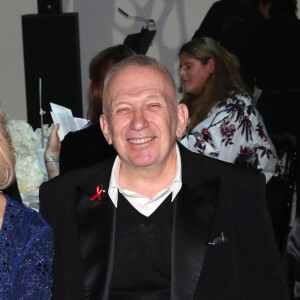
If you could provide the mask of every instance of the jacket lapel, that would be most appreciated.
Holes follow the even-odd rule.
[[[171,288],[171,300],[177,300],[182,299],[189,300],[193,299],[196,287],[201,274],[202,269],[208,243],[214,215],[218,200],[219,188],[219,178],[214,178],[202,183],[196,187],[191,187],[189,177],[193,175],[191,170],[186,176],[186,170],[183,163],[183,185],[175,200],[174,223],[173,228],[172,251]],[[181,152],[182,161],[186,160],[186,155]],[[198,176],[198,182],[202,181]]]
[[[193,190],[184,185],[175,200],[175,206],[173,232],[172,253],[171,286],[171,299],[176,300],[183,299],[188,300],[192,300],[201,272],[205,256],[215,209],[215,201],[218,197],[218,179],[214,179],[201,186],[200,188]]]
[[[82,261],[84,282],[86,299],[92,300],[107,299],[109,294],[109,288],[113,264],[114,246],[115,224],[116,210],[107,193],[109,184],[108,181],[110,177],[110,172],[104,172],[108,176],[99,175],[91,176],[93,181],[77,187],[77,201],[78,227],[80,247]],[[89,199],[96,194],[96,186],[102,182],[105,192],[101,194],[101,200],[96,199],[92,201]],[[100,180],[104,177],[104,181]]]

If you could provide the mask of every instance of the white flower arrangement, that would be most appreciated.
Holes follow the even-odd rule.
[[[10,120],[6,124],[12,140],[12,144],[17,154],[16,166],[15,167],[17,180],[19,189],[21,193],[30,193],[36,191],[39,187],[41,183],[45,180],[45,175],[41,172],[39,164],[37,158],[36,154],[36,150],[42,147],[41,144],[41,129],[39,128],[34,131],[30,125],[26,122],[21,120]],[[44,132],[45,136],[49,136],[53,126],[44,125]]]

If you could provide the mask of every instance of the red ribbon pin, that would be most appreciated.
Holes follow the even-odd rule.
[[[99,201],[100,199],[101,201],[101,193],[104,192],[103,187],[102,183],[101,185],[100,183],[97,187],[96,191],[97,190],[96,196],[95,194],[92,198],[89,199],[92,201],[96,199],[97,197]]]

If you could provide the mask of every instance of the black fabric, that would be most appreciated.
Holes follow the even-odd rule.
[[[280,177],[272,177],[270,181],[266,184],[266,196],[268,207],[270,214],[274,231],[275,237],[278,247],[279,251],[282,252],[286,250],[282,248],[286,247],[285,246],[289,224],[290,210],[288,199],[288,191],[287,193],[288,188],[285,183]]]
[[[290,191],[293,187],[296,176],[299,176],[299,161],[300,128],[298,121],[298,108],[300,100],[300,89],[292,89],[288,90],[268,90],[263,92],[257,103],[257,107],[263,118],[266,127],[276,149],[277,155],[282,161],[285,169],[281,176],[272,179],[267,185],[267,199],[277,240],[281,251],[285,252],[286,240],[289,227],[289,218],[292,200]],[[294,180],[290,177],[295,177]]]
[[[151,31],[147,28],[143,27],[141,31],[141,32],[135,34],[131,34],[126,37],[123,43],[125,45],[129,47],[138,54],[146,55],[147,52],[149,48],[156,33],[156,30],[151,30]]]
[[[300,210],[299,197],[298,195],[297,212],[296,217],[293,225],[290,231],[288,238],[287,244],[288,262],[290,279],[290,283],[291,293],[294,296],[290,299],[300,300]],[[298,161],[298,170],[300,169],[299,167],[300,163]],[[299,177],[297,183],[300,183]]]
[[[226,43],[236,29],[240,29],[244,24],[248,24],[248,20],[259,19],[259,16],[254,10],[248,9],[239,4],[238,1],[224,0],[214,2],[199,27],[193,35],[192,39],[196,39],[200,37],[210,37],[222,43]]]
[[[174,201],[174,222],[171,255],[171,300],[213,300],[217,299],[228,300],[288,300],[287,286],[276,247],[264,195],[265,183],[264,176],[253,171],[240,169],[234,165],[191,152],[179,145],[182,163],[182,188]],[[53,300],[107,300],[109,296],[110,282],[112,274],[115,236],[115,210],[107,193],[114,158],[87,168],[83,168],[55,178],[40,186],[40,211],[53,229],[55,240],[55,257],[53,269],[54,279]],[[100,200],[90,201],[91,197],[96,194],[96,188],[101,183],[104,189]],[[223,232],[224,242],[220,237]]]
[[[3,192],[9,196],[15,201],[19,203],[23,204],[21,196],[18,188],[17,181],[14,181],[10,186],[3,190]]]
[[[265,91],[263,92],[257,102],[256,106],[260,113],[263,119],[268,132],[270,135],[277,134],[284,134],[288,133],[295,136],[300,140],[299,112],[300,98],[300,87],[299,89],[277,90],[277,89]]]
[[[165,300],[170,299],[171,265],[171,254],[172,232],[174,203],[171,200],[170,194],[159,207],[148,217],[141,214],[119,193],[116,221],[114,264],[111,283],[110,295],[109,300]]]
[[[116,208],[107,196],[107,192],[102,192],[101,199],[92,201],[90,199],[93,195],[93,193],[87,195],[85,189],[79,188],[77,194],[78,233],[80,242],[79,246],[83,271],[82,276],[87,299],[106,299],[108,295],[108,289],[112,270],[112,266],[114,246],[115,218],[116,214]],[[75,296],[69,293],[65,293],[66,297],[71,299]],[[107,186],[107,181],[102,181],[103,186]],[[99,260],[98,257],[107,257],[103,260]],[[100,230],[103,228],[107,228],[109,230]],[[103,289],[103,285],[108,288]],[[77,274],[82,275],[79,271]],[[69,292],[73,293],[73,289]],[[72,260],[69,261],[72,265]],[[93,213],[91,215],[91,209]]]
[[[251,48],[249,56],[253,56],[253,63],[252,67],[256,81],[256,86],[264,91],[268,91],[281,92],[278,90],[299,89],[300,87],[300,60],[299,56],[300,50],[300,22],[299,20],[284,14],[277,13],[272,15],[270,20],[260,21],[255,28],[254,26],[252,37],[249,37],[247,48]],[[282,98],[281,103],[284,105],[289,106],[289,102]]]
[[[297,89],[274,89],[264,91],[258,100],[257,107],[261,114],[269,134],[275,146],[277,154],[281,160],[284,168],[279,176],[271,180],[267,185],[267,200],[278,245],[284,261],[289,261],[287,268],[291,289],[291,293],[296,299],[300,299],[300,258],[300,220],[300,195],[299,191],[300,183],[300,161],[299,157],[300,149],[299,103],[300,101],[300,88]],[[296,218],[294,223],[290,232],[291,211],[294,195],[294,188],[297,188],[296,211]],[[267,87],[276,85],[273,77],[267,76],[260,82]],[[287,65],[280,63],[271,68],[281,67],[285,69]],[[283,80],[277,87],[284,87],[287,82]],[[296,62],[292,60],[294,63],[288,65],[292,71]],[[275,77],[279,78],[286,75],[280,73]],[[299,39],[293,42],[299,43]],[[289,59],[289,57],[283,57],[283,59]],[[288,83],[293,84],[293,80]],[[300,84],[300,78],[297,83]],[[288,259],[285,257],[288,253]],[[286,78],[290,77],[289,73]],[[285,45],[289,48],[289,44]],[[291,51],[291,58],[293,54]]]
[[[116,156],[116,152],[114,148],[107,143],[104,137],[100,127],[100,122],[98,122],[78,131],[68,133],[65,137],[61,144],[60,161],[60,175],[65,173],[82,167],[89,166],[104,160],[108,158]]]

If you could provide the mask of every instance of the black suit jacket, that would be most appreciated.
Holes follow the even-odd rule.
[[[275,244],[271,225],[264,198],[264,176],[248,170],[240,170],[235,166],[191,152],[180,146],[182,165],[182,176],[183,186],[175,200],[171,265],[171,300],[239,299],[258,300],[287,300],[287,289]],[[105,191],[101,200],[89,201],[96,192],[97,184],[103,184],[104,190],[108,189],[112,166],[114,159],[110,159],[92,167],[72,172],[43,184],[40,189],[40,203],[41,213],[53,228],[55,239],[54,286],[53,299],[73,300],[78,299],[108,299],[113,264],[116,209]],[[225,242],[220,238],[223,232]]]
[[[62,142],[60,154],[60,175],[70,171],[83,167],[89,166],[104,160],[110,157],[116,156],[116,152],[114,148],[107,143],[104,137],[100,127],[100,123],[99,121],[94,124],[92,124],[87,127],[77,131],[68,133],[65,137]]]

